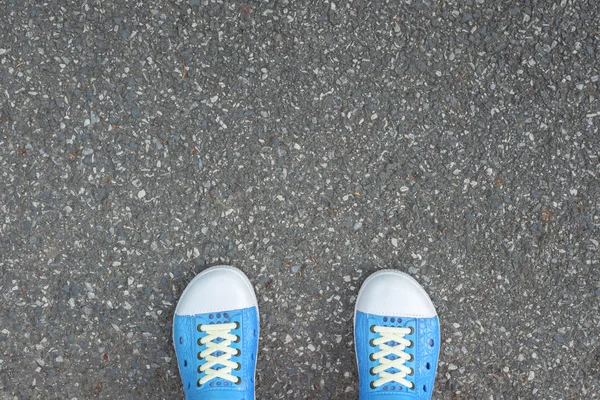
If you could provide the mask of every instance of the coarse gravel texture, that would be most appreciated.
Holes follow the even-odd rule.
[[[433,399],[600,399],[600,100],[600,5],[594,0],[521,1],[469,0],[343,1],[73,0],[2,0],[0,8],[0,399],[181,399],[183,395],[170,335],[173,312],[179,295],[193,276],[208,266],[225,263],[240,267],[256,286],[262,327],[257,376],[257,399],[355,399],[357,395],[352,326],[354,301],[362,280],[380,268],[397,268],[414,276],[427,289],[440,315],[443,343]]]

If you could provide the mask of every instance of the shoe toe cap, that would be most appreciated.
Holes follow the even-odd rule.
[[[257,306],[257,303],[253,288],[247,277],[239,270],[235,268],[227,266],[218,266],[207,269],[195,277],[188,285],[184,291],[178,303],[175,313],[178,315],[195,315],[209,313],[242,309]]]
[[[356,310],[364,313],[387,316],[395,316],[407,318],[430,318],[437,315],[433,304],[427,294],[417,281],[408,275],[399,271],[391,270],[384,270],[372,274],[364,283],[359,293],[357,300]]]

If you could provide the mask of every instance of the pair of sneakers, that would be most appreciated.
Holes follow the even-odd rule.
[[[173,326],[173,339],[186,399],[191,400],[255,400],[255,375],[259,336],[259,317],[257,300],[251,283],[240,270],[229,266],[216,266],[203,271],[192,280],[182,294],[175,311]],[[412,277],[395,270],[383,270],[370,275],[363,284],[357,297],[354,315],[354,339],[358,370],[360,400],[373,400],[430,399],[436,372],[440,344],[439,323],[434,306],[425,291]]]

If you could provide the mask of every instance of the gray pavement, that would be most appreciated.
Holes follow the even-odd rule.
[[[355,399],[357,395],[352,332],[353,304],[362,280],[380,268],[397,268],[413,275],[428,291],[440,314],[443,344],[433,399],[600,399],[600,135],[600,35],[598,30],[600,7],[595,1],[417,1],[213,1],[3,0],[0,9],[0,399],[181,399],[182,392],[170,336],[173,307],[189,279],[208,266],[225,263],[240,267],[254,283],[262,312],[257,394],[258,399]]]

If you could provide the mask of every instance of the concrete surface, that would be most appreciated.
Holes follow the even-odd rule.
[[[374,270],[393,267],[409,272],[426,288],[440,313],[443,341],[434,399],[600,399],[600,267],[599,5],[594,1],[419,1],[211,1],[5,0],[0,5],[0,389],[1,399],[181,399],[182,393],[169,333],[174,305],[189,279],[208,266],[225,262],[242,268],[254,283],[260,303],[262,331],[257,393],[259,399],[355,399],[357,394],[352,335],[352,306],[361,282]]]

